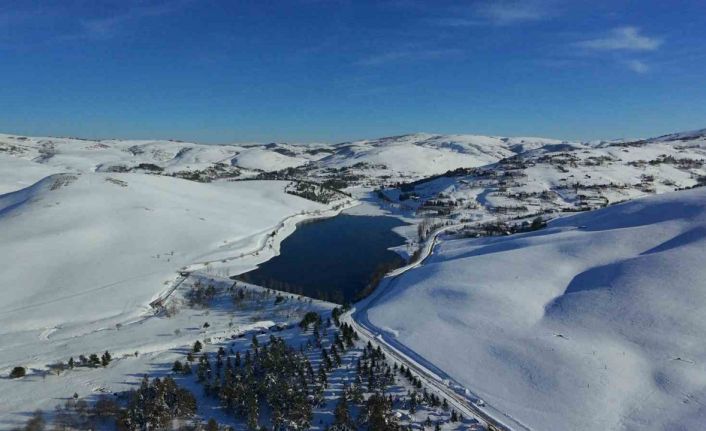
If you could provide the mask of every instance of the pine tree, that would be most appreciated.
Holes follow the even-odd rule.
[[[367,429],[371,431],[394,431],[399,430],[399,425],[396,418],[392,413],[391,406],[385,396],[380,394],[373,394],[366,402],[361,410],[359,422],[365,424]]]
[[[163,379],[155,378],[152,382],[145,376],[140,384],[140,388],[130,393],[127,407],[119,413],[117,429],[167,429],[174,419],[192,417],[196,412],[196,399],[188,390],[181,388],[169,376]]]
[[[91,354],[89,357],[89,361],[91,366],[94,367],[96,367],[101,364],[101,360],[99,358],[97,354]]]
[[[215,419],[211,418],[207,423],[205,427],[205,431],[219,431],[219,426]]]
[[[319,369],[318,374],[318,378],[319,382],[323,387],[327,387],[327,375],[323,366],[320,366]]]
[[[108,351],[106,351],[101,357],[101,363],[103,367],[106,367],[110,362],[112,358]]]
[[[418,404],[416,392],[413,392],[410,397],[409,405],[409,409],[410,413],[414,414],[416,412],[417,404]]]
[[[327,371],[332,369],[332,363],[330,358],[325,348],[323,348],[322,351],[322,357],[323,363]]]
[[[202,344],[198,339],[194,344],[192,349],[194,353],[199,353],[202,349]]]
[[[345,395],[342,395],[334,411],[334,424],[337,425],[341,429],[346,429],[354,427],[354,422],[349,410],[347,401]]]
[[[9,376],[11,378],[20,378],[25,376],[26,375],[26,371],[25,367],[19,366],[17,366],[12,369]]]
[[[207,362],[203,361],[199,362],[197,369],[197,378],[199,382],[203,382],[203,381],[207,380],[207,375],[208,367]]]
[[[254,388],[249,388],[246,393],[247,424],[247,425],[250,430],[257,430],[258,426],[258,418],[259,412],[257,399]]]
[[[341,365],[342,361],[335,344],[331,346],[331,353],[334,359],[334,362],[337,367]]]

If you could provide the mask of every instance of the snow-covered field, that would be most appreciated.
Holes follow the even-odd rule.
[[[263,146],[254,144],[210,145],[162,140],[89,140],[73,138],[29,137],[0,134],[0,167],[4,167],[7,160],[22,161],[25,165],[15,165],[27,171],[19,178],[25,178],[34,172],[33,180],[39,180],[41,172],[134,172],[181,176],[197,173],[209,178],[218,177],[224,178],[249,177],[262,170],[277,170],[301,165],[326,155],[315,151],[320,145],[309,146],[280,144]],[[18,180],[4,172],[0,179],[0,191],[12,191],[15,184],[28,185],[26,181]]]
[[[408,135],[338,144],[336,148],[336,153],[320,160],[317,165],[323,169],[352,167],[361,163],[378,170],[388,170],[393,176],[422,177],[441,173],[461,167],[472,167],[485,165],[513,155],[517,152],[537,148],[544,145],[561,143],[560,141],[537,138],[505,138],[469,135],[435,135],[422,133]]]
[[[642,199],[554,221],[545,230],[506,237],[443,241],[424,265],[401,275],[367,312],[367,318],[390,338],[411,349],[422,359],[432,363],[495,408],[531,429],[652,429],[657,430],[700,429],[705,419],[706,387],[706,352],[703,335],[706,331],[706,272],[703,267],[706,251],[706,191],[698,189]]]
[[[162,377],[170,372],[174,360],[181,360],[196,340],[205,343],[207,350],[210,344],[226,343],[243,335],[243,341],[249,340],[252,334],[269,333],[276,324],[281,327],[297,324],[306,311],[327,312],[332,306],[326,303],[293,296],[282,304],[274,304],[274,295],[256,287],[248,286],[250,292],[242,302],[235,305],[228,291],[233,281],[205,274],[195,274],[184,281],[170,301],[178,311],[169,316],[151,317],[147,315],[133,321],[126,321],[116,326],[109,326],[86,333],[61,330],[43,333],[40,343],[34,336],[16,334],[13,344],[2,343],[3,365],[12,354],[12,363],[29,365],[27,377],[15,380],[4,378],[0,380],[0,393],[12,395],[2,396],[0,406],[0,429],[11,429],[23,423],[29,414],[38,408],[50,413],[74,394],[91,401],[101,395],[130,390],[146,373],[152,377]],[[58,375],[46,366],[66,361],[72,358],[77,362],[80,355],[100,354],[109,350],[114,359],[107,367],[67,369]],[[189,307],[184,294],[199,283],[213,286],[221,292],[209,307]],[[213,404],[200,401],[200,413],[204,418],[219,417],[213,410]],[[202,400],[202,391],[195,387],[194,393]]]
[[[0,154],[36,163],[60,172],[121,172],[132,171],[184,176],[197,174],[202,178],[248,178],[262,173],[283,171],[289,168],[299,170],[286,175],[321,179],[342,178],[353,185],[363,183],[375,186],[396,181],[422,178],[462,167],[482,166],[516,154],[549,145],[560,145],[562,141],[538,138],[508,138],[466,135],[438,135],[419,133],[409,135],[341,143],[332,145],[272,143],[265,145],[248,144],[208,145],[174,141],[100,140],[86,140],[73,138],[29,137],[0,134]]]
[[[388,200],[416,212],[416,216],[468,224],[473,232],[481,222],[519,224],[524,218],[540,216],[546,219],[556,217],[558,213],[589,210],[640,197],[688,188],[706,184],[706,130],[670,136],[645,141],[548,144],[479,168],[466,168],[440,176],[412,182],[381,191]]]
[[[5,155],[0,152],[0,195],[22,189],[31,185],[45,177],[52,174],[61,172],[61,170],[47,165],[37,163],[24,159]]]
[[[0,379],[0,409],[0,429],[14,425],[35,408],[49,409],[75,391],[82,397],[129,388],[144,373],[160,373],[197,338],[222,342],[231,335],[297,321],[305,311],[327,312],[333,305],[296,299],[280,306],[258,298],[250,307],[235,309],[227,300],[207,309],[184,307],[169,317],[149,305],[155,300],[174,305],[199,278],[228,289],[227,276],[247,271],[278,253],[279,243],[303,219],[333,215],[355,202],[346,197],[325,205],[284,192],[299,180],[345,190],[365,202],[350,213],[389,213],[455,234],[443,237],[430,258],[385,286],[362,317],[414,360],[456,382],[487,402],[487,411],[531,429],[697,429],[706,418],[706,350],[702,345],[706,327],[703,260],[706,256],[706,192],[700,189],[666,193],[706,184],[706,129],[633,142],[568,142],[549,139],[417,134],[335,144],[204,145],[172,141],[87,140],[0,135],[0,284],[0,375],[4,377],[16,364],[28,367],[31,375],[21,380]],[[46,375],[49,364],[108,349],[119,359],[105,369],[80,369],[60,376]],[[541,231],[482,239],[453,239],[478,234],[487,223],[497,224],[496,234],[538,215],[558,218]],[[411,255],[417,239],[414,224],[402,232],[408,240],[402,254]],[[562,214],[664,193],[568,218]],[[330,413],[322,406],[315,415],[323,424]],[[179,271],[196,272],[184,281]],[[330,389],[330,397],[338,396],[341,386]],[[398,402],[397,413],[404,411],[405,401]]]
[[[0,306],[0,373],[5,374],[16,364],[42,368],[56,358],[39,354],[49,337],[77,337],[136,320],[152,312],[148,304],[161,293],[169,289],[181,268],[198,262],[227,260],[216,272],[227,276],[227,271],[242,272],[275,254],[276,244],[266,243],[267,234],[280,227],[281,221],[303,212],[326,210],[325,206],[283,193],[285,182],[248,182],[203,184],[174,178],[136,174],[54,174],[28,188],[0,197],[0,255],[5,265],[0,277],[4,298]],[[213,265],[194,265],[206,270]]]

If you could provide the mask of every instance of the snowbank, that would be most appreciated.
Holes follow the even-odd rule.
[[[390,328],[387,333],[484,399],[488,404],[533,429],[700,429],[706,416],[702,406],[706,399],[706,351],[703,336],[706,331],[706,270],[703,264],[706,254],[706,190],[698,189],[653,197],[554,221],[548,228],[531,234],[476,240],[456,240],[442,243],[425,265],[402,275],[368,312],[367,318],[379,328]]]
[[[284,182],[228,182],[205,184],[167,177],[135,174],[54,174],[28,188],[0,197],[0,259],[7,264],[0,275],[4,298],[0,305],[0,337],[22,331],[73,325],[107,325],[139,312],[173,281],[179,268],[200,261],[240,254],[257,248],[265,235],[283,219],[297,213],[325,208],[318,204],[283,193]]]
[[[243,150],[237,157],[233,159],[233,163],[243,168],[266,171],[275,171],[302,165],[309,161],[304,158],[287,156],[273,151],[269,151],[262,147],[254,147]]]
[[[28,160],[6,155],[0,153],[0,195],[18,190],[29,186],[49,175],[60,172],[59,170],[42,164],[32,162]]]

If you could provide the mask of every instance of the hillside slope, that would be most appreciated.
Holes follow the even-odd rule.
[[[429,176],[462,167],[472,167],[485,165],[513,155],[519,152],[561,142],[554,140],[538,138],[506,138],[471,135],[437,135],[419,133],[406,135],[338,144],[334,146],[336,153],[317,162],[317,166],[335,168],[347,167],[362,163],[387,169],[395,173],[411,176]]]
[[[467,135],[439,135],[419,133],[406,135],[332,144],[298,144],[274,143],[263,145],[252,144],[208,145],[166,140],[90,140],[71,138],[31,137],[0,134],[0,154],[19,159],[62,172],[143,172],[179,176],[192,179],[207,180],[218,178],[246,178],[261,173],[288,170],[285,177],[298,176],[323,179],[333,176],[353,179],[352,184],[368,177],[376,187],[383,182],[422,178],[462,167],[475,167],[489,164],[522,152],[550,145],[560,145],[562,141],[539,138],[509,138]]]
[[[444,371],[494,407],[533,429],[612,430],[650,429],[654,430],[701,429],[706,416],[706,345],[702,334],[706,333],[706,268],[706,190],[698,189],[642,199],[554,221],[546,229],[529,234],[492,238],[443,241],[423,266],[403,274],[368,312],[367,317],[377,327]]]
[[[528,150],[495,163],[477,168],[465,168],[439,176],[400,185],[383,191],[388,200],[414,210],[419,217],[454,219],[457,223],[467,223],[468,230],[478,230],[470,224],[481,222],[518,224],[520,219],[539,216],[548,219],[565,212],[590,210],[639,197],[706,185],[706,139],[696,131],[646,141],[581,144],[550,144]]]
[[[43,178],[49,175],[61,172],[61,170],[53,167],[33,162],[25,159],[0,153],[0,195],[16,191],[32,185]]]
[[[154,175],[85,173],[52,175],[25,189],[0,196],[0,258],[6,265],[0,275],[3,297],[0,303],[0,345],[7,345],[13,334],[25,331],[44,330],[55,326],[108,325],[141,312],[150,301],[173,281],[179,268],[197,262],[221,259],[257,249],[264,236],[284,218],[300,212],[321,209],[322,205],[283,192],[286,182],[223,182],[207,184]]]

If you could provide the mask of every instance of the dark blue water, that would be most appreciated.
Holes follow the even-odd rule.
[[[405,263],[402,258],[387,248],[403,244],[405,239],[391,231],[394,227],[405,225],[400,219],[383,216],[360,216],[340,215],[332,218],[308,222],[298,225],[294,233],[285,239],[281,244],[280,255],[264,263],[258,269],[237,277],[270,288],[301,294],[311,297],[339,303],[352,302],[363,293],[373,280],[376,274]]]

